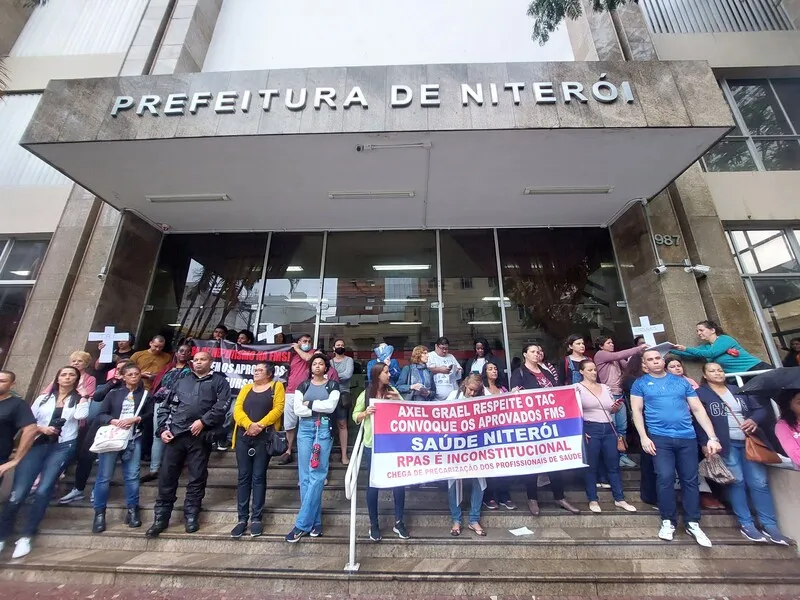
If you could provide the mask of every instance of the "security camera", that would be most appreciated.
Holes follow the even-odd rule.
[[[171,230],[171,226],[169,224],[163,223],[159,223],[158,226],[161,230],[163,233],[167,233]]]
[[[356,151],[358,152],[362,152],[365,150],[365,146],[363,144],[360,144],[356,145]]]
[[[702,274],[704,275],[710,272],[711,268],[708,266],[700,264],[693,266],[693,268],[695,273]]]
[[[97,275],[97,279],[101,281],[104,281],[106,278],[106,274],[104,273],[98,273]]]
[[[662,274],[666,273],[667,269],[666,265],[660,264],[653,268],[653,272],[658,275],[662,275]]]

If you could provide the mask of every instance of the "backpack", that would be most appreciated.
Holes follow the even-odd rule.
[[[579,371],[574,368],[573,362],[568,355],[565,359],[565,373],[566,375],[564,384],[567,385],[580,383],[583,379],[583,375]]]

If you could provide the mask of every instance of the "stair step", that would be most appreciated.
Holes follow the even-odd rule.
[[[341,556],[307,556],[302,548],[317,542],[304,540],[293,546],[285,545],[281,554],[270,556],[267,562],[263,554],[223,554],[111,550],[69,550],[40,548],[24,559],[5,562],[0,578],[158,588],[163,587],[225,588],[250,589],[270,593],[290,591],[294,594],[321,593],[337,596],[374,596],[377,585],[383,595],[517,595],[546,595],[618,596],[625,595],[671,596],[795,594],[800,581],[796,561],[739,559],[713,561],[690,558],[662,559],[550,558],[533,561],[515,560],[511,569],[507,558],[482,559],[414,558],[364,558],[357,573],[346,573]]]

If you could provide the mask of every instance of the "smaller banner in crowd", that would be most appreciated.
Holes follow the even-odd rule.
[[[582,453],[583,417],[576,389],[570,386],[507,393],[500,395],[441,402],[414,402],[383,400],[372,400],[376,408],[373,418],[373,449],[369,483],[374,487],[384,488],[452,479],[512,476],[571,469],[585,466]]]
[[[285,383],[288,378],[291,355],[291,344],[253,345],[241,345],[226,341],[206,341],[194,340],[193,355],[201,351],[210,352],[212,359],[212,371],[217,371],[226,375],[232,392],[237,393],[246,384],[253,380],[252,369],[256,364],[264,362],[271,362],[275,364],[274,379]]]

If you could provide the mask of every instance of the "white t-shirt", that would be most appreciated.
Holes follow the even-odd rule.
[[[446,367],[453,364],[453,367],[450,373],[439,373],[433,374],[434,381],[436,388],[436,400],[445,400],[452,391],[457,388],[457,383],[460,378],[461,370],[460,366],[454,356],[449,354],[443,357],[431,351],[428,355],[427,368],[438,367]]]
[[[484,366],[487,362],[485,357],[481,357],[475,359],[471,366],[471,372],[475,372],[481,374]]]
[[[739,423],[745,420],[742,410],[741,404],[729,389],[723,398],[726,404],[726,412],[728,423],[730,439],[742,441],[746,438],[745,433],[739,428]],[[732,409],[734,414],[730,414]],[[737,417],[740,421],[737,422]]]
[[[119,419],[121,420],[126,419],[132,419],[135,415],[135,402],[132,391],[131,393],[130,391],[123,402]],[[134,437],[138,437],[138,434],[134,436]]]

